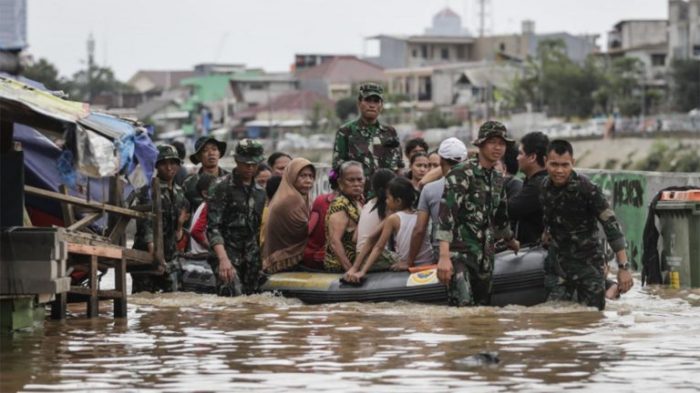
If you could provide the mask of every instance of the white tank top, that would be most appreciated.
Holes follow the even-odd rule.
[[[395,236],[396,246],[396,250],[399,255],[401,261],[406,261],[408,258],[412,233],[416,223],[417,217],[417,213],[396,212],[400,220],[400,226],[398,232]],[[433,258],[433,253],[429,235],[425,236],[415,260],[415,265],[418,266],[430,264],[434,263]]]

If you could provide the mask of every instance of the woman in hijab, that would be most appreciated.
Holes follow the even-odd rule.
[[[310,161],[304,158],[294,158],[284,170],[281,183],[269,206],[269,220],[267,224],[265,242],[263,248],[263,270],[268,274],[290,269],[297,265],[302,259],[308,236],[309,208],[309,194],[314,183],[316,170]]]

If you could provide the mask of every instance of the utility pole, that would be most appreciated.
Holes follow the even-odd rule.
[[[491,0],[477,0],[478,6],[477,5],[478,10],[477,14],[478,18],[478,22],[479,36],[484,37],[487,32],[486,20],[491,18]]]
[[[90,33],[87,43],[88,57],[88,63],[86,76],[87,78],[87,99],[90,103],[92,99],[93,79],[93,74],[95,66],[94,58],[95,48],[95,41],[92,33]]]

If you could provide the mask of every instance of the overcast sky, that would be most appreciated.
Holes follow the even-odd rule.
[[[474,33],[478,31],[476,13],[476,0],[134,0],[28,0],[28,51],[37,58],[44,57],[56,64],[62,75],[70,75],[83,66],[86,58],[86,41],[89,34],[93,34],[97,43],[96,62],[113,67],[119,79],[126,80],[140,69],[189,69],[195,64],[205,62],[236,62],[273,71],[288,71],[295,53],[327,53],[372,54],[373,46],[365,42],[364,37],[380,34],[421,34],[431,23],[433,15],[447,5],[462,16],[463,25]],[[494,33],[519,32],[522,19],[534,19],[537,32],[600,33],[599,46],[605,47],[605,34],[617,21],[625,19],[666,19],[668,14],[666,0],[491,0],[489,20]]]

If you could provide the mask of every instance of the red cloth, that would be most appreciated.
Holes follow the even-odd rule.
[[[312,206],[309,221],[309,238],[304,252],[303,263],[304,266],[315,269],[323,269],[323,262],[325,254],[325,245],[326,241],[325,232],[325,219],[326,213],[331,203],[335,197],[335,193],[321,194],[316,198]]]
[[[208,206],[209,205],[205,204],[200,214],[190,232],[190,236],[202,246],[206,240],[207,225],[208,221],[207,220]]]

